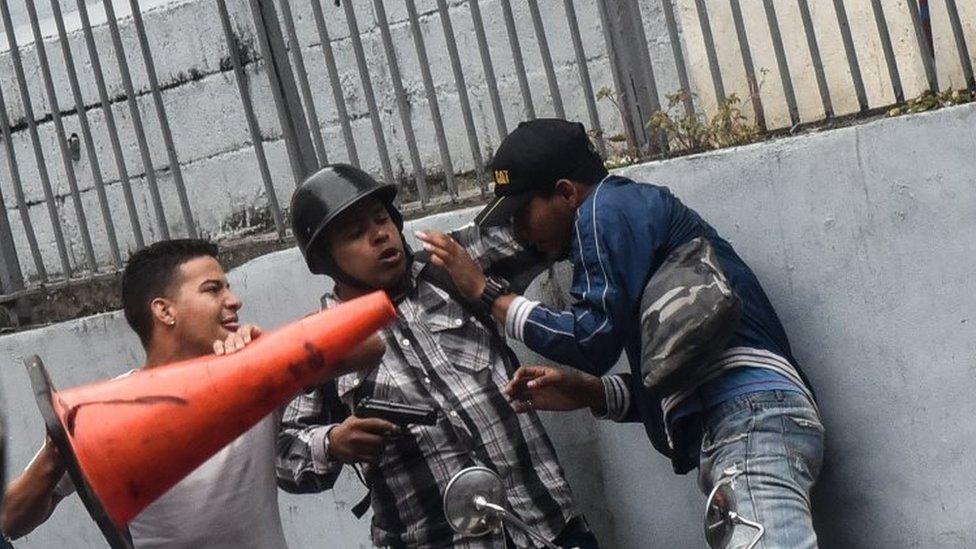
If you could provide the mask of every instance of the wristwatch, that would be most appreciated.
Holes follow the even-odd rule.
[[[498,277],[488,276],[486,279],[486,285],[479,299],[479,304],[490,312],[495,302],[500,296],[511,293],[510,283],[505,279]]]

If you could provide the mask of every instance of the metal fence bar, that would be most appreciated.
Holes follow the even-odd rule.
[[[145,175],[157,220],[157,225],[162,239],[170,239],[170,234],[162,202],[140,112],[136,100],[136,96],[118,26],[112,0],[103,0],[103,4],[121,77],[126,94],[126,99],[145,171]]]
[[[250,0],[249,3],[257,32],[260,47],[280,124],[283,134],[294,181],[297,187],[318,165],[302,106],[285,49],[284,40],[280,30],[278,18],[273,2]]]
[[[964,32],[962,26],[956,2],[955,0],[945,0],[946,9],[952,31],[967,87],[970,89],[976,89],[976,78],[974,78],[973,64],[969,52]]]
[[[41,33],[34,0],[26,0],[25,3],[35,44],[35,48],[42,78],[49,104],[50,113],[54,122],[58,145],[76,216],[81,239],[89,269],[93,272],[97,270],[97,263],[85,212],[82,204],[72,158],[68,148],[67,138],[60,112],[60,108],[51,73],[43,37]]]
[[[555,117],[565,119],[565,111],[554,68],[551,54],[537,0],[527,0],[528,5],[535,32],[536,37],[539,47],[543,66],[553,105]]]
[[[289,44],[289,48],[296,71],[303,101],[305,105],[306,115],[311,132],[312,141],[320,164],[328,164],[328,158],[317,114],[304,60],[301,51],[301,44],[298,39],[294,20],[291,9],[289,0],[279,0],[283,19]]]
[[[334,102],[336,106],[337,114],[343,136],[349,162],[356,167],[360,166],[357,148],[344,98],[342,94],[342,87],[338,72],[335,58],[321,5],[320,0],[311,0],[310,2],[327,69]]]
[[[27,86],[25,74],[11,19],[7,0],[0,0],[0,9],[7,38],[14,70],[25,111],[25,115],[48,211],[64,276],[69,277],[72,271],[67,252],[66,245],[56,204],[56,198],[52,189],[46,163],[41,145],[32,104]]]
[[[428,104],[435,131],[439,152],[441,167],[449,194],[453,199],[457,197],[458,191],[456,182],[454,178],[454,171],[435,89],[430,69],[430,65],[414,0],[405,0],[412,35],[417,55]]]
[[[762,131],[767,131],[764,109],[758,82],[751,53],[751,48],[742,15],[740,0],[729,0],[735,29],[749,88],[749,97],[753,107],[756,126]]]
[[[641,69],[640,82],[634,91],[636,95],[635,104],[638,108],[639,122],[646,128],[653,113],[661,110],[661,103],[658,92],[655,74],[649,51],[647,37],[644,29],[639,3],[624,3],[620,9],[630,10],[626,14],[630,16],[623,27],[627,34],[624,36],[632,36],[631,52],[637,59],[635,65]],[[670,149],[666,132],[657,132],[657,144],[650,142],[653,152],[666,152]]]
[[[30,217],[29,209],[24,193],[15,151],[12,140],[10,124],[7,116],[5,99],[0,85],[0,134],[4,143],[8,161],[8,166],[17,206],[28,244],[38,275],[42,282],[47,280],[48,276],[40,252],[35,233]],[[5,203],[1,207],[6,208]]]
[[[726,96],[724,85],[718,60],[706,4],[704,0],[695,0],[698,20],[701,30],[715,95],[717,103],[721,104],[725,102]]]
[[[344,1],[343,5],[355,56],[367,106],[369,110],[370,118],[385,181],[391,183],[395,182],[380,117],[380,113],[376,104],[372,82],[369,74],[363,46],[352,1]]]
[[[500,0],[507,33],[512,54],[514,67],[520,90],[523,101],[524,113],[526,119],[531,120],[536,118],[536,116],[530,89],[527,78],[516,26],[511,5],[510,0]]]
[[[134,24],[138,38],[143,59],[150,85],[150,89],[162,135],[181,210],[182,215],[189,237],[197,238],[197,231],[193,219],[180,164],[176,151],[166,111],[163,103],[154,63],[141,13],[139,0],[129,0]]]
[[[374,0],[374,10],[380,30],[396,99],[399,113],[413,169],[415,182],[416,183],[421,204],[426,206],[429,196],[424,171],[417,144],[416,137],[412,122],[410,106],[407,95],[403,85],[392,37],[389,28],[388,20],[382,0]]]
[[[583,94],[586,105],[589,121],[590,130],[596,136],[595,143],[601,156],[606,156],[606,148],[603,136],[603,131],[596,106],[595,98],[587,61],[580,34],[578,21],[573,0],[564,0],[564,5],[567,17]]]
[[[0,294],[8,294],[23,289],[25,285],[14,240],[2,191],[0,191]]]
[[[268,199],[277,234],[281,240],[286,235],[286,228],[269,169],[261,135],[239,54],[239,47],[237,38],[232,29],[228,11],[225,0],[217,0],[218,11],[228,49],[228,53],[241,99],[247,124],[266,195]]]
[[[616,94],[622,105],[617,104],[626,138],[629,146],[634,149],[638,148],[637,130],[632,115],[635,110],[630,104],[629,80],[624,73],[619,61],[620,54],[612,24],[607,0],[597,0],[598,14],[603,32],[607,55],[610,61],[611,74]],[[641,125],[642,136],[644,129]]]
[[[859,62],[854,44],[846,9],[842,0],[833,0],[833,4],[851,76],[860,111],[865,112],[869,107],[867,97]]]
[[[919,6],[917,0],[906,0],[907,5],[922,62],[928,85],[930,90],[935,92],[939,91],[939,87],[934,55],[927,36],[923,27],[919,12]]]
[[[63,57],[71,89],[84,143],[95,190],[98,198],[113,263],[116,267],[121,267],[121,257],[113,219],[106,194],[99,161],[78,80],[78,76],[66,31],[62,14],[58,0],[51,0],[52,13],[57,29]]]
[[[822,59],[813,24],[810,10],[808,0],[798,0],[798,4],[809,50],[820,97],[826,119],[834,116],[832,103],[825,75]]]
[[[468,142],[475,166],[476,177],[483,193],[487,188],[487,181],[485,176],[484,165],[477,134],[477,129],[474,123],[471,107],[467,93],[467,89],[451,21],[447,6],[446,0],[437,0],[437,5],[451,63],[463,118],[467,133]]]
[[[623,3],[601,0],[599,7],[604,24],[613,66],[616,73],[615,81],[625,116],[629,121],[628,132],[633,138],[633,144],[638,147],[648,146],[652,153],[667,150],[666,136],[662,133],[649,131],[648,122],[654,112],[661,110],[653,68],[651,64],[639,6],[635,3]]]
[[[774,52],[778,67],[792,125],[795,126],[800,123],[797,101],[792,82],[792,78],[787,60],[773,1],[774,0],[763,0],[766,17],[773,45]]]
[[[498,134],[500,140],[504,139],[508,132],[503,109],[499,94],[497,82],[486,37],[484,25],[480,9],[479,0],[468,0],[474,29],[490,99],[495,123]]]
[[[122,150],[118,132],[107,91],[99,55],[95,43],[87,7],[85,0],[77,0],[78,8],[92,72],[96,83],[102,112],[105,119],[107,132],[109,136],[118,175],[122,186],[125,203],[137,249],[141,249],[145,245],[138,211],[136,207],[128,172]]]
[[[871,0],[872,8],[888,71],[896,103],[900,103],[904,101],[904,93],[889,31],[881,0]]]
[[[686,115],[690,117],[694,115],[694,107],[691,89],[685,60],[681,45],[681,39],[679,35],[677,23],[674,13],[673,4],[671,0],[661,0],[665,21],[673,56],[674,57],[679,84],[684,93],[682,102],[685,110]]]

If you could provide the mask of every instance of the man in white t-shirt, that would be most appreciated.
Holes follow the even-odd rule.
[[[275,411],[209,459],[145,509],[129,523],[128,528],[136,549],[154,548],[286,549],[286,544],[278,510],[275,468],[275,440],[281,413]],[[261,334],[256,326],[240,323],[237,313],[243,304],[230,289],[223,269],[217,260],[217,246],[200,239],[161,241],[131,255],[123,275],[122,294],[125,319],[140,338],[146,353],[146,369],[214,353],[221,354],[236,352]],[[46,520],[61,499],[74,490],[58,452],[49,439],[26,468],[7,488],[0,523],[4,533],[13,538],[24,536]],[[377,364],[383,353],[383,345],[375,335],[343,361],[346,369],[357,369]]]

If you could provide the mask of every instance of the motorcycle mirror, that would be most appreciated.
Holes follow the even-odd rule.
[[[711,549],[725,549],[731,540],[735,525],[733,517],[736,512],[736,503],[734,493],[729,482],[722,481],[714,487],[707,501],[704,522],[704,530],[706,541]]]
[[[444,495],[444,505],[445,515],[452,529],[463,536],[474,537],[486,535],[500,527],[503,521],[511,527],[517,528],[541,544],[548,549],[559,549],[556,545],[533,530],[515,514],[507,510],[502,503],[506,501],[502,479],[493,471],[485,467],[476,466],[463,469],[454,475],[447,485]]]
[[[452,529],[459,534],[469,537],[477,537],[486,535],[500,526],[501,522],[497,514],[484,505],[478,505],[477,501],[499,502],[504,500],[504,488],[501,478],[493,471],[484,467],[470,467],[457,472],[449,482],[445,490],[443,499],[445,515]]]
[[[706,503],[706,510],[704,520],[704,528],[706,540],[711,549],[724,549],[729,546],[736,526],[741,525],[757,530],[756,535],[746,547],[746,549],[753,549],[758,543],[764,534],[765,530],[762,524],[747,519],[738,514],[733,482],[735,477],[742,473],[734,471],[721,479],[712,490]]]

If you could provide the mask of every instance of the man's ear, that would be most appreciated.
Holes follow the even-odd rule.
[[[571,202],[575,200],[578,193],[578,191],[572,181],[568,179],[559,179],[554,184],[555,193],[564,199]]]
[[[169,326],[175,325],[176,320],[172,302],[162,297],[157,297],[151,301],[150,308],[152,315],[155,321]]]

